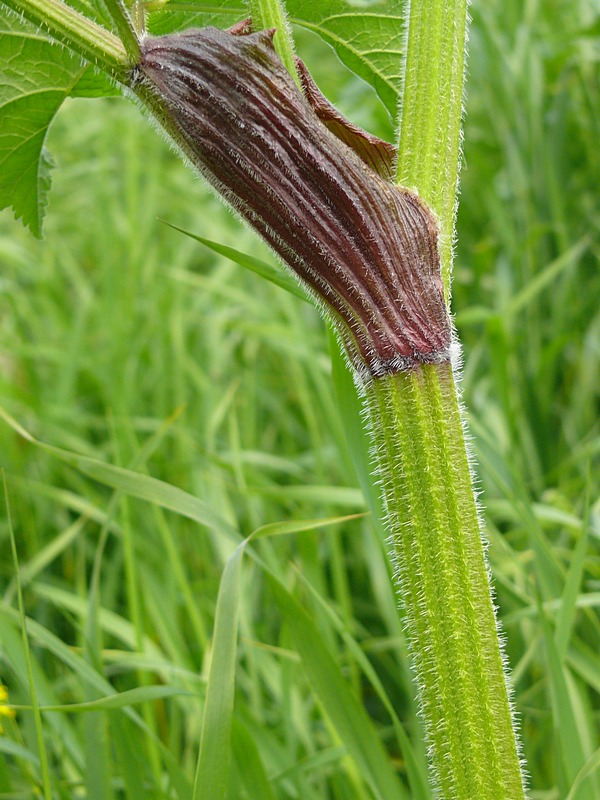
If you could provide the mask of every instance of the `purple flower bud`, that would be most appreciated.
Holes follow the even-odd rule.
[[[316,86],[306,100],[289,75],[272,47],[272,30],[245,35],[209,28],[143,40],[141,61],[135,70],[134,90],[143,98],[184,153],[238,213],[256,229],[321,302],[338,329],[352,363],[363,377],[408,369],[420,363],[448,361],[452,327],[444,301],[437,244],[438,228],[432,212],[415,193],[387,182],[374,169],[389,157],[389,149],[355,129],[332,112],[321,113],[332,129],[319,119]]]

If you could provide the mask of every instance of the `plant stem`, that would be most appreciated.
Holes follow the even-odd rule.
[[[126,49],[132,63],[137,63],[140,56],[140,46],[137,32],[129,13],[121,0],[105,0],[105,5],[118,32],[123,44]],[[140,31],[143,30],[143,9],[138,4],[134,4],[132,11],[137,16],[141,15],[142,19],[139,21],[142,27]]]
[[[443,283],[448,298],[450,285],[455,212],[457,201],[465,56],[467,13],[467,0],[405,0],[405,16],[407,28],[406,46],[402,69],[402,84],[398,146],[397,181],[399,185],[417,189],[420,196],[436,211],[440,227],[440,249]]]
[[[423,365],[413,370],[375,379],[363,388],[382,486],[392,551],[397,564],[400,592],[410,639],[420,703],[428,737],[433,772],[444,800],[514,800],[525,797],[473,486],[452,365]],[[467,14],[466,0],[408,0],[406,4],[407,34],[403,74],[397,172],[397,183],[415,189],[435,210],[440,230],[440,252],[445,293],[449,296],[459,160]]]
[[[280,0],[247,0],[254,30],[259,30],[275,28],[276,32],[274,39],[274,44],[278,54],[287,70],[294,79],[298,86],[300,86],[300,80],[296,69],[294,57],[294,45],[284,7]]]
[[[132,63],[121,41],[110,32],[58,0],[2,0],[8,7],[21,14],[27,19],[46,30],[56,39],[78,54],[99,67],[116,80],[123,82]]]
[[[404,613],[410,639],[422,713],[425,721],[433,769],[443,800],[518,800],[524,794],[482,542],[451,364],[429,365],[375,380],[365,387],[365,398],[373,433]]]
[[[412,654],[435,778],[445,800],[517,800],[524,797],[522,780],[477,513],[453,373],[450,363],[425,365],[365,381],[362,387],[381,478],[393,554],[396,560],[406,622],[411,635]],[[415,189],[436,211],[440,228],[440,249],[446,295],[449,289],[456,190],[457,186],[467,0],[414,0],[408,4],[408,34],[404,70],[402,118],[399,136],[398,182]],[[120,81],[139,55],[137,38],[118,0],[109,3],[126,47],[115,36],[56,0],[5,0],[13,9],[49,29],[52,35]],[[289,72],[297,79],[291,38],[280,0],[249,0],[255,28],[277,27],[276,47]],[[182,138],[152,92],[144,86],[135,89],[177,142]]]
[[[477,510],[452,365],[447,363],[424,365],[363,381],[362,388],[380,476],[393,557],[397,565],[399,581],[435,781],[444,800],[513,800],[525,797]],[[399,135],[398,183],[415,189],[435,210],[440,230],[440,251],[446,296],[449,290],[459,157],[466,30],[466,0],[413,0],[407,5],[408,33],[403,75],[402,119]],[[260,26],[279,5],[275,0],[255,0],[254,5],[265,10]]]

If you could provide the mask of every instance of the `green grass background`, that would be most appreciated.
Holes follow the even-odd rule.
[[[48,142],[57,162],[44,242],[35,240],[5,213],[0,217],[0,404],[37,439],[128,473],[39,447],[0,421],[0,465],[4,468],[29,635],[27,648],[21,635],[17,583],[4,504],[0,523],[0,678],[19,709],[15,720],[0,716],[0,798],[191,799],[204,711],[211,744],[229,732],[228,669],[236,666],[229,798],[336,800],[409,797],[427,800],[426,760],[382,531],[370,516],[296,533],[275,524],[247,547],[243,560],[231,559],[240,538],[267,524],[295,521],[299,527],[368,510],[354,462],[361,462],[364,444],[349,425],[354,401],[342,376],[332,377],[330,346],[324,327],[313,307],[164,225],[161,219],[273,263],[270,253],[192,176],[130,103],[112,99],[70,102],[55,121]],[[600,622],[598,365],[600,352],[600,11],[593,2],[481,2],[474,2],[453,306],[464,353],[463,389],[490,547],[489,552],[533,799],[600,799],[599,765]],[[393,128],[374,95],[340,66],[327,48],[304,33],[298,47],[326,94],[354,121],[390,139]],[[226,774],[226,756],[222,746],[212,760],[214,777]],[[214,637],[217,596],[226,562],[230,567],[219,602],[221,626]],[[91,708],[39,712],[30,707],[81,704]],[[401,782],[381,766],[380,741]],[[100,698],[137,689],[107,706]],[[239,613],[239,640],[236,652],[232,632]],[[216,693],[206,704],[209,675]]]

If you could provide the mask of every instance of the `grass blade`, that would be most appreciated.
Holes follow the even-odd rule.
[[[96,700],[73,704],[40,706],[40,711],[48,712],[81,713],[115,710],[141,703],[183,695],[191,695],[191,693],[175,687],[159,685],[152,685],[132,689],[102,697]],[[28,706],[18,706],[17,708],[29,708]]]
[[[254,273],[295,296],[313,305],[313,300],[302,288],[297,281],[281,269],[277,269],[268,263],[250,255],[244,253],[226,245],[221,244],[192,233],[163,220],[166,225],[196,241],[218,254],[224,256],[237,264]]]
[[[240,606],[241,567],[246,545],[254,539],[312,530],[337,523],[359,515],[340,517],[320,520],[288,521],[267,524],[257,529],[239,545],[226,563],[218,593],[213,640],[213,650],[211,658],[203,719],[200,749],[196,772],[193,800],[224,800],[227,791],[231,754],[231,733],[232,729],[235,687],[235,672],[237,653],[237,634]]]
[[[17,591],[18,609],[23,647],[26,663],[27,675],[37,741],[43,791],[45,800],[52,800],[52,789],[49,770],[47,753],[44,740],[44,732],[34,677],[32,659],[29,644],[24,607],[22,589],[20,581],[19,566],[17,550],[10,510],[8,492],[5,473],[2,469],[5,504],[11,550],[14,568]]]
[[[235,668],[237,649],[237,631],[239,614],[240,575],[243,552],[243,547],[239,546],[226,564],[219,590],[215,620],[214,642],[210,666],[202,728],[201,741],[192,800],[225,800],[228,782],[231,747],[230,743],[235,684]]]
[[[565,800],[577,800],[579,789],[583,783],[592,773],[600,768],[600,747],[592,755],[581,769],[577,775]]]
[[[370,719],[351,691],[331,653],[323,641],[316,627],[306,612],[273,575],[269,574],[270,583],[281,614],[287,624],[309,680],[336,733],[343,742],[377,800],[408,800],[408,796],[394,772],[389,759],[374,729]]]
[[[114,688],[102,675],[56,636],[34,620],[27,618],[28,633],[37,645],[42,647],[62,662],[79,680],[84,687],[88,687],[105,696],[114,694]],[[168,774],[180,800],[187,800],[191,795],[191,785],[181,765],[161,741],[156,739],[155,744],[159,749]],[[71,734],[71,730],[64,725],[63,717],[51,715],[47,724],[51,726],[55,735],[65,741],[72,760],[79,764],[82,760],[75,741]],[[0,606],[0,639],[7,644],[12,641],[19,619],[18,612],[5,606]],[[150,737],[154,736],[134,709],[126,705],[122,711],[132,723]],[[12,647],[14,656],[17,648]]]
[[[240,723],[234,720],[232,741],[233,745],[233,752],[236,762],[243,766],[242,777],[249,797],[264,800],[275,800],[275,796],[261,759],[258,747],[247,729]]]
[[[354,639],[335,612],[303,574],[298,573],[299,578],[324,611],[374,690],[391,718],[398,743],[403,757],[406,763],[406,771],[409,784],[414,796],[422,799],[430,797],[430,791],[427,775],[423,765],[419,763],[409,738],[405,731],[381,680],[357,641]]]
[[[554,714],[558,746],[561,754],[564,773],[568,784],[572,784],[585,761],[584,749],[577,722],[567,679],[566,667],[562,664],[555,644],[550,625],[541,603],[538,597],[538,611],[543,630],[547,657],[551,699],[554,710]]]
[[[578,595],[584,571],[585,561],[589,540],[589,518],[590,506],[588,493],[588,497],[581,526],[579,530],[579,535],[565,582],[560,608],[556,624],[555,641],[558,657],[564,662],[567,652],[572,632],[574,628]],[[588,488],[591,485],[588,475]]]
[[[207,504],[181,489],[158,479],[47,444],[36,439],[29,433],[5,411],[0,406],[0,416],[18,433],[26,440],[77,469],[100,483],[120,491],[130,496],[150,502],[188,518],[239,541],[240,535],[236,528],[214,512]]]

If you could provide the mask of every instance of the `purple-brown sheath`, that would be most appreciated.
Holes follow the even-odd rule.
[[[364,378],[409,369],[421,363],[436,363],[448,360],[452,328],[443,295],[437,244],[438,228],[432,212],[414,192],[394,186],[389,180],[391,147],[351,126],[323,99],[305,69],[300,69],[305,96],[300,92],[273,49],[273,31],[244,34],[208,28],[159,37],[145,37],[141,44],[141,58],[132,75],[132,88],[152,110],[171,137],[210,183],[266,240],[323,305],[340,334],[354,368]]]

